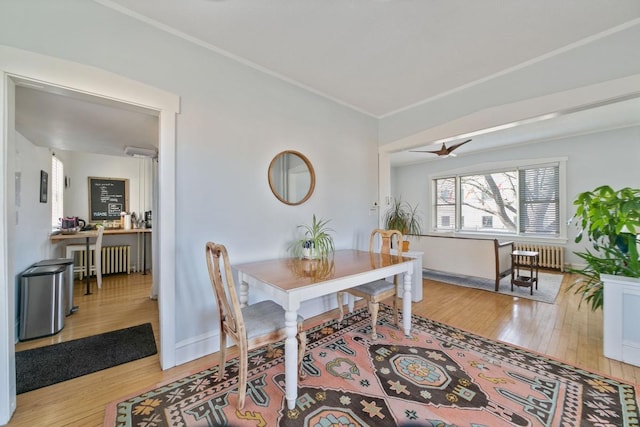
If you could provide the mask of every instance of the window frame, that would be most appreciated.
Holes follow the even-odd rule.
[[[567,240],[567,209],[568,203],[566,187],[566,170],[567,156],[541,159],[526,159],[509,161],[485,163],[454,169],[444,172],[429,175],[428,198],[431,208],[430,215],[426,218],[429,230],[434,233],[462,235],[466,234],[476,236],[480,235],[506,237],[524,238],[531,240],[551,241],[555,242]],[[522,233],[518,224],[518,232],[491,232],[460,229],[461,218],[460,199],[460,177],[470,175],[479,175],[534,168],[542,168],[546,166],[558,166],[558,185],[559,230],[557,235]],[[437,229],[437,222],[436,183],[437,179],[455,179],[455,228],[447,229]],[[520,222],[520,213],[518,213],[518,223]]]
[[[64,217],[64,162],[54,154],[51,155],[51,223],[52,229],[60,228],[60,223],[59,218]],[[54,212],[58,206],[58,213]],[[57,163],[60,166],[56,166]]]

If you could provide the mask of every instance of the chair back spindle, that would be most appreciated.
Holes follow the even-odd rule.
[[[231,332],[238,333],[239,327],[239,321],[242,317],[239,300],[237,295],[226,248],[224,245],[209,242],[207,245],[208,268],[209,274],[220,316],[220,322]],[[226,280],[223,281],[221,263],[223,267]]]

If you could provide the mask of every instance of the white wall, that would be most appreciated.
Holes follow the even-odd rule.
[[[51,155],[49,149],[34,145],[20,134],[16,132],[15,163],[15,172],[20,174],[20,185],[16,195],[15,222],[15,232],[20,238],[16,240],[16,244],[13,249],[15,254],[15,271],[20,272],[35,262],[48,257],[49,253],[49,244],[48,237],[51,231]],[[48,203],[40,203],[40,173],[41,169],[49,174],[48,189]]]
[[[49,258],[50,247],[48,237],[51,230],[51,179],[48,180],[48,203],[40,203],[40,171],[45,171],[51,178],[51,152],[46,148],[35,146],[22,135],[16,132],[13,161],[14,168],[15,210],[8,215],[15,225],[15,244],[11,249],[14,253],[14,269],[16,273],[14,278],[14,312],[15,320],[14,337],[17,342],[18,332],[20,274],[35,262]]]
[[[638,165],[640,158],[640,127],[631,127],[556,140],[505,148],[494,151],[448,158],[443,158],[421,164],[393,168],[391,177],[392,193],[419,205],[427,224],[426,218],[432,211],[430,179],[434,175],[442,174],[447,171],[485,163],[525,160],[531,160],[555,157],[568,157],[565,207],[568,219],[575,212],[572,203],[577,194],[607,184],[616,189],[627,187],[640,188],[640,169]],[[577,244],[573,242],[577,229],[572,226],[567,228],[567,241],[558,239],[557,244],[566,245],[566,262],[579,263],[579,258],[572,253],[584,249],[584,242]],[[503,236],[501,240],[511,239]],[[527,240],[515,238],[514,240]]]
[[[65,173],[70,179],[70,185],[64,191],[64,216],[77,216],[89,223],[90,219],[88,201],[88,177],[116,178],[129,180],[129,212],[134,212],[138,215],[151,208],[152,181],[151,176],[151,159],[104,155],[82,152],[63,152],[66,159],[64,163]],[[60,155],[60,151],[55,149],[56,155]]]
[[[144,215],[144,211],[151,210],[152,202],[152,170],[151,159],[103,155],[84,152],[73,152],[57,150],[53,150],[58,157],[63,161],[65,176],[69,178],[69,186],[64,189],[64,216],[76,216],[90,223],[88,200],[89,196],[88,177],[103,177],[123,179],[129,179],[129,212],[134,212],[138,215]],[[104,246],[131,245],[131,262],[136,271],[141,271],[143,260],[142,242],[139,235],[108,235],[103,242]],[[51,257],[61,257],[64,244],[52,244]],[[152,255],[150,249],[146,255],[146,268],[152,268]]]
[[[67,0],[58,2],[3,2],[0,17],[0,43],[101,68],[179,95],[181,99],[181,112],[177,120],[176,202],[177,234],[175,245],[176,259],[176,340],[186,349],[178,362],[201,355],[188,353],[189,344],[202,341],[208,346],[201,351],[214,352],[216,331],[213,297],[205,265],[204,246],[207,239],[227,244],[233,263],[284,255],[298,224],[310,221],[312,214],[332,219],[337,248],[367,247],[366,239],[371,228],[377,225],[377,217],[369,214],[369,207],[377,198],[377,124],[375,120],[155,29],[93,2]],[[313,164],[317,177],[315,192],[309,201],[300,206],[293,207],[282,204],[270,193],[266,170],[273,156],[285,149],[294,149],[306,155]],[[304,309],[306,315],[318,313],[333,301]]]

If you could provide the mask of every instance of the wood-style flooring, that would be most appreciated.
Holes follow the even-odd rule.
[[[605,358],[602,351],[602,312],[592,313],[586,305],[578,309],[579,298],[566,290],[573,277],[566,274],[555,305],[424,280],[424,301],[413,304],[413,313],[481,335],[520,346],[587,369],[635,383],[640,382],[640,368]],[[9,426],[103,426],[105,407],[108,403],[182,377],[217,363],[217,355],[210,355],[189,363],[164,371],[160,370],[159,359],[156,355],[17,396],[17,407]],[[78,312],[66,318],[65,328],[55,336],[19,343],[16,347],[16,351],[73,339],[144,323],[151,321],[157,340],[159,336],[157,301],[150,299],[151,275],[132,274],[105,276],[102,289],[97,290],[93,281],[93,295],[84,296],[84,283],[76,282],[75,303],[80,307]],[[308,321],[310,325],[336,317],[338,312],[331,312]]]

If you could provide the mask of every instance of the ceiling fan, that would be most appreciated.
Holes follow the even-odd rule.
[[[471,141],[471,139],[452,145],[447,148],[444,142],[439,150],[430,151],[426,150],[411,150],[411,152],[420,152],[438,154],[436,155],[444,157],[451,156],[457,156],[452,152],[459,147]]]

